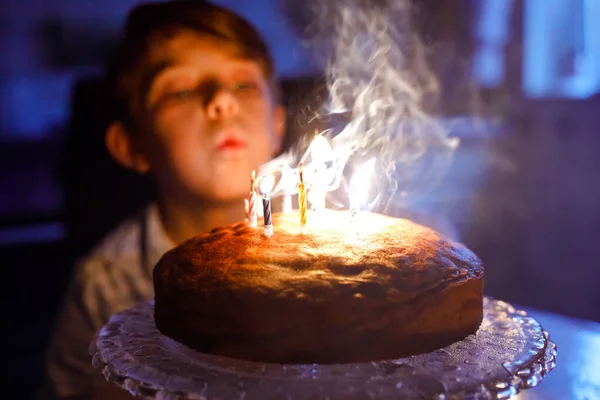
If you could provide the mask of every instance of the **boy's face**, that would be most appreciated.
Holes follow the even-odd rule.
[[[200,199],[207,201],[224,202],[245,197],[249,190],[251,171],[272,158],[279,149],[284,128],[284,113],[282,107],[275,105],[269,85],[259,64],[254,61],[237,57],[233,47],[210,37],[184,31],[155,49],[154,54],[158,71],[151,83],[146,96],[146,107],[149,117],[149,130],[141,135],[140,148],[149,165],[150,169],[156,176],[160,190],[171,195],[184,196],[191,200]]]

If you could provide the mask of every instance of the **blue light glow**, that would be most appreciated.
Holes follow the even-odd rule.
[[[491,88],[500,86],[505,81],[505,49],[509,39],[510,14],[513,4],[513,0],[483,0],[479,5],[477,16],[474,22],[474,32],[478,44],[478,48],[474,54],[473,65],[473,71],[475,78],[482,86]]]
[[[600,16],[600,3],[596,0],[526,0],[524,7],[523,68],[522,88],[526,95],[533,98],[548,97],[586,98],[600,92],[600,25],[597,21]]]

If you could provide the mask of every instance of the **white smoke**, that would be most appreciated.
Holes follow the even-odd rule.
[[[328,166],[333,169],[333,178],[327,187],[335,204],[347,207],[348,182],[353,169],[369,160],[376,158],[369,196],[370,208],[383,213],[390,206],[407,206],[416,195],[432,188],[440,181],[449,165],[459,140],[449,137],[441,125],[424,111],[424,102],[438,91],[437,81],[427,64],[425,48],[411,26],[411,3],[407,0],[372,1],[358,0],[339,0],[334,2],[324,2],[315,4],[315,19],[311,30],[319,51],[326,55],[326,73],[330,99],[324,106],[324,115],[337,115],[342,122],[341,126],[334,126],[322,133],[330,140],[334,155]],[[291,152],[261,168],[261,173],[274,173],[285,164],[292,165],[302,159],[306,166],[307,152],[298,157]],[[277,187],[275,195],[279,194],[281,187]]]

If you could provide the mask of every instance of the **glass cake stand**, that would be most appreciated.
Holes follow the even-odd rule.
[[[246,400],[289,399],[369,399],[373,398],[436,399],[468,398],[475,399],[505,399],[517,394],[520,390],[536,386],[555,365],[557,352],[556,346],[536,320],[505,302],[484,298],[484,319],[477,333],[449,346],[430,353],[376,362],[328,365],[310,364],[299,365],[258,363],[197,352],[161,334],[154,324],[152,301],[139,304],[114,316],[97,334],[90,347],[94,367],[102,372],[106,379],[139,397],[149,399],[242,399]]]

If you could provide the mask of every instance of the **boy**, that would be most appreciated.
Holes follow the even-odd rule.
[[[140,217],[127,220],[105,239],[78,267],[48,353],[48,373],[54,392],[60,397],[100,398],[127,395],[125,391],[108,387],[100,373],[92,368],[88,348],[96,331],[115,313],[141,301],[153,298],[152,269],[164,252],[186,239],[221,225],[233,223],[244,219],[244,199],[248,194],[250,173],[278,153],[285,126],[284,110],[279,103],[273,63],[266,45],[250,24],[230,11],[200,0],[178,0],[139,6],[129,14],[122,44],[110,73],[113,115],[105,136],[107,149],[118,164],[142,174],[151,174],[158,190],[158,203],[150,205]]]

